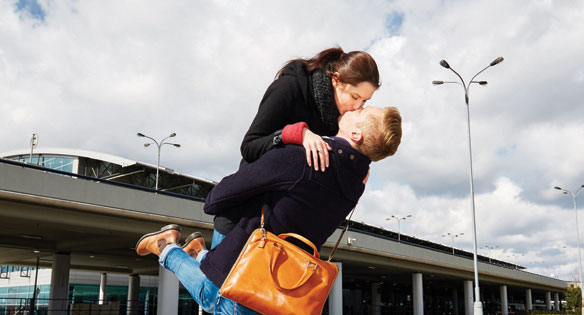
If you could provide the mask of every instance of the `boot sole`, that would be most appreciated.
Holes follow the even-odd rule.
[[[175,224],[170,224],[161,228],[159,231],[148,233],[142,236],[138,241],[135,246],[135,249],[138,248],[139,243],[146,238],[152,236],[162,233],[169,230],[177,230],[180,232],[181,232],[181,228],[179,225]]]

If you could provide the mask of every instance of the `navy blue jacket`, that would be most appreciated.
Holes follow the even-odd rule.
[[[304,63],[299,60],[290,64],[283,72],[281,77],[272,82],[266,91],[260,103],[258,111],[243,139],[241,146],[242,161],[241,166],[255,161],[267,152],[275,147],[280,147],[281,141],[280,137],[283,128],[287,125],[302,122],[307,123],[311,131],[321,136],[333,136],[337,133],[338,129],[331,130],[323,123],[321,115],[314,99],[314,90],[310,76]],[[239,218],[237,211],[231,212],[225,211],[221,215],[217,215],[214,221],[215,229],[223,234],[228,234],[233,228]]]
[[[370,159],[351,147],[347,141],[340,137],[324,138],[333,149],[330,153],[330,166],[325,172],[317,171],[307,165],[304,146],[289,145],[272,149],[263,155],[259,160],[244,166],[236,173],[226,177],[212,189],[207,197],[204,208],[206,214],[219,215],[237,208],[240,218],[236,226],[217,247],[210,251],[202,262],[201,269],[209,279],[219,287],[221,286],[251,233],[259,226],[259,219],[263,208],[267,229],[275,234],[296,233],[308,238],[318,249],[344,220],[364,191],[363,181],[369,169]]]

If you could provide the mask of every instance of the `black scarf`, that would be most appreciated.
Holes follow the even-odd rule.
[[[315,101],[323,123],[331,132],[330,136],[338,133],[338,118],[340,114],[334,99],[334,91],[330,77],[322,70],[316,70],[311,74],[311,78],[313,86],[313,92]]]

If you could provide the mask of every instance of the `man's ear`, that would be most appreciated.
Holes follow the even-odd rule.
[[[351,132],[351,140],[356,143],[359,144],[361,144],[363,141],[363,137],[361,131],[361,130],[362,129],[356,128]]]

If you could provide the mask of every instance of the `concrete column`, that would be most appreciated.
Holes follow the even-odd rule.
[[[179,282],[175,275],[170,271],[159,265],[158,301],[157,308],[157,314],[177,314],[178,312]]]
[[[500,285],[500,290],[501,310],[501,314],[504,315],[508,315],[508,306],[507,291],[507,287],[506,285],[502,285],[501,287]]]
[[[102,273],[100,278],[99,297],[98,303],[101,305],[105,304],[106,297],[107,291],[107,273]]]
[[[67,315],[69,280],[70,253],[55,253],[53,256],[52,270],[51,275],[50,291],[48,311],[49,315]]]
[[[128,287],[127,310],[127,315],[137,315],[140,307],[139,298],[140,278],[138,274],[130,274],[129,277]]]
[[[464,305],[465,315],[472,315],[474,311],[473,287],[473,281],[469,280],[465,280],[464,283]]]
[[[329,314],[332,315],[343,315],[343,305],[342,284],[343,280],[342,273],[342,262],[335,262],[339,270],[337,277],[330,292],[328,300]]]
[[[557,293],[554,293],[554,309],[555,311],[559,311],[560,309],[560,304],[559,293],[555,292]]]
[[[453,309],[454,315],[459,315],[458,304],[458,292],[457,288],[453,288],[452,291],[453,305]]]
[[[526,310],[531,310],[533,309],[532,300],[532,294],[531,289],[526,289],[526,306],[525,304]]]
[[[380,289],[380,284],[375,282],[371,284],[372,307],[372,314],[375,315],[380,315],[381,313],[381,295],[379,291]]]
[[[412,275],[413,299],[413,315],[424,315],[423,292],[423,279],[421,273],[415,273]]]
[[[546,308],[547,310],[551,310],[551,292],[549,291],[547,291],[545,296]]]

